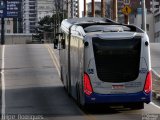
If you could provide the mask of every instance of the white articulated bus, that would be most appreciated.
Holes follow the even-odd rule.
[[[55,49],[59,43],[60,56],[61,78],[62,81],[69,94],[82,106],[88,105],[103,104],[123,104],[133,108],[139,109],[143,109],[145,103],[149,103],[151,100],[151,92],[152,86],[151,73],[150,50],[149,40],[147,35],[144,31],[137,27],[133,25],[128,25],[116,23],[111,20],[103,18],[76,18],[63,20],[61,24],[61,36],[59,36],[59,41],[57,38],[54,45]]]

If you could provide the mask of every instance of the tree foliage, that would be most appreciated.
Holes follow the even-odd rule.
[[[49,25],[52,21],[51,22],[51,17],[49,16],[45,16],[45,17],[41,19],[38,23],[39,25],[43,26],[45,24]]]

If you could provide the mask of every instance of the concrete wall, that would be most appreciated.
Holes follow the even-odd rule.
[[[9,35],[5,35],[5,44],[24,44],[32,42],[32,34],[7,34]]]
[[[154,19],[153,14],[147,14],[146,18],[147,16],[147,21],[146,22],[148,23],[145,23],[149,25],[149,30],[147,30],[147,33],[149,37],[150,42],[153,42],[151,43],[155,42],[154,37],[154,21],[153,17]],[[137,14],[134,21],[134,25],[135,25],[141,28],[142,22],[142,18],[141,14]]]

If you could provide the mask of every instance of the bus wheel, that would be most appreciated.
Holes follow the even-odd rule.
[[[76,101],[79,107],[81,107],[80,99],[80,95],[79,86],[77,83],[76,88],[76,95],[77,97]]]
[[[60,77],[60,78],[63,84],[64,84],[63,76],[62,72],[62,68],[61,66]]]
[[[66,90],[68,94],[69,92],[68,83],[68,79],[66,74]]]

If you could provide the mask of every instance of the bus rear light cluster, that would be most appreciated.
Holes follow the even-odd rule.
[[[151,92],[152,88],[152,74],[150,70],[147,74],[144,88],[144,92],[148,94]]]
[[[93,93],[93,89],[90,81],[89,75],[86,73],[84,73],[83,84],[84,89],[83,87],[83,89],[85,94],[89,96]]]

